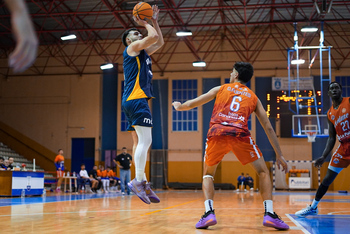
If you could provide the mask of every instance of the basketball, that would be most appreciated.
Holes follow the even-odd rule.
[[[143,2],[140,2],[134,6],[133,10],[133,14],[134,16],[138,16],[141,20],[144,20],[146,18],[151,19],[151,18],[153,15],[153,10],[151,6],[147,3]]]

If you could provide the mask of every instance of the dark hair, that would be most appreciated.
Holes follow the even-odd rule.
[[[332,84],[338,84],[339,85],[341,90],[342,90],[342,85],[339,83],[335,81],[331,82],[328,86],[328,92],[330,87]]]
[[[123,147],[122,150],[127,149],[126,147]]]
[[[63,149],[58,149],[58,152],[62,150]]]
[[[137,31],[141,33],[138,29],[134,28],[131,28],[127,30],[123,33],[122,38],[122,42],[126,48],[128,45],[126,41],[127,36],[128,36],[130,31]]]
[[[85,166],[84,162],[83,164],[82,162],[81,166]]]
[[[238,73],[238,80],[239,80],[245,83],[249,82],[253,75],[254,71],[253,67],[250,63],[246,62],[237,62],[234,64],[234,68]]]
[[[111,169],[111,167],[109,166],[107,166],[107,169]]]
[[[4,160],[4,158],[2,157],[0,157],[0,160]]]

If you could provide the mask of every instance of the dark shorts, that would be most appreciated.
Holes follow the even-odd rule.
[[[153,127],[151,112],[146,98],[142,98],[144,99],[138,99],[122,102],[122,107],[125,114],[128,122],[128,126],[127,131],[134,131],[136,130],[132,127],[135,126]]]

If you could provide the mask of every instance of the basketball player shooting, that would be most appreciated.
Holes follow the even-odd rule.
[[[259,99],[245,84],[250,81],[253,74],[253,68],[250,63],[242,62],[236,62],[234,66],[233,70],[230,76],[230,83],[212,88],[210,91],[194,99],[181,103],[176,101],[172,104],[176,110],[181,111],[189,110],[202,105],[216,98],[211,118],[210,125],[208,132],[204,160],[204,173],[202,185],[205,201],[205,213],[196,225],[196,229],[205,229],[217,223],[213,207],[214,189],[214,184],[213,182],[217,166],[228,152],[232,151],[243,165],[250,164],[258,174],[259,178],[259,186],[264,203],[265,211],[263,225],[269,227],[273,227],[280,230],[286,230],[290,227],[283,222],[277,214],[273,212],[272,189],[272,184],[268,170],[261,152],[251,137],[248,127],[247,121],[252,112],[255,112],[276,154],[276,160],[279,170],[282,165],[282,169],[285,173],[288,171],[287,164],[282,154],[277,138],[264,109]]]
[[[131,131],[134,143],[137,145],[134,154],[136,178],[128,183],[129,188],[144,202],[147,204],[160,202],[159,198],[152,190],[150,185],[147,181],[145,173],[145,168],[148,150],[152,142],[152,135],[151,131],[152,125],[152,118],[150,109],[147,101],[153,97],[151,80],[153,76],[151,67],[152,63],[150,55],[156,52],[164,43],[162,33],[158,24],[158,20],[159,10],[157,6],[153,6],[153,15],[151,19],[153,27],[145,20],[141,20],[138,16],[134,16],[135,22],[147,30],[147,35],[145,38],[138,29],[134,28],[129,29],[122,35],[122,42],[126,47],[123,53],[124,83],[124,90],[122,98],[122,107],[128,121],[128,131]]]

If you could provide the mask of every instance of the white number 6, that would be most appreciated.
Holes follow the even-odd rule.
[[[234,97],[233,98],[230,106],[230,110],[234,112],[237,112],[238,111],[240,107],[240,103],[238,102],[242,101],[242,98],[240,96],[236,96]]]

